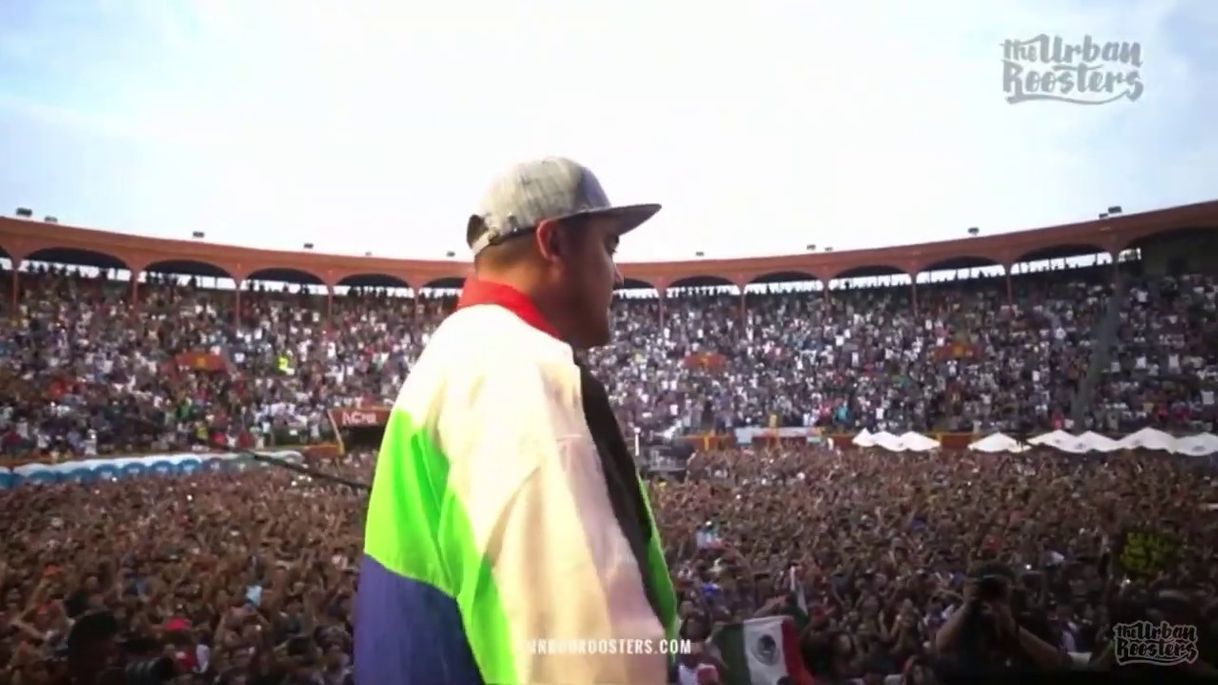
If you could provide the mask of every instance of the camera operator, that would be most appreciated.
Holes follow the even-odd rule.
[[[83,615],[72,626],[67,639],[67,654],[68,672],[60,682],[64,685],[121,684],[123,680],[122,673],[117,667],[119,660],[119,649],[117,641],[120,625],[110,612],[97,612]]]
[[[1016,620],[1012,607],[1014,591],[1014,574],[1005,564],[991,561],[982,564],[971,573],[964,586],[963,605],[956,609],[936,634],[934,644],[944,670],[971,677],[982,675],[1007,676],[1023,673],[1039,673],[1068,670],[1072,665],[1068,655],[1043,639]]]
[[[135,660],[123,660],[118,639],[119,623],[109,611],[99,611],[82,615],[72,627],[67,639],[67,673],[56,685],[152,685],[168,681],[177,675],[172,659],[166,657]]]
[[[726,677],[727,667],[717,655],[709,641],[712,633],[712,627],[707,616],[694,615],[687,618],[680,627],[679,636],[692,641],[693,651],[688,654],[681,654],[675,659],[670,679],[681,685],[717,685]]]

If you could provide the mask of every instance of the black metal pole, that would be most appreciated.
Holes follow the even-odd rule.
[[[243,452],[244,455],[258,461],[313,477],[341,484],[358,490],[367,491],[371,490],[369,484],[316,470],[306,466],[285,461],[271,456],[257,454],[253,452]]]

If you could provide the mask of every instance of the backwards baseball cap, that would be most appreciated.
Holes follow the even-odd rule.
[[[612,205],[595,175],[586,167],[566,158],[550,157],[518,164],[496,179],[485,195],[476,214],[470,217],[467,226],[467,242],[475,256],[487,247],[534,229],[543,221],[598,216],[609,217],[618,220],[618,235],[636,228],[660,210],[660,204]]]

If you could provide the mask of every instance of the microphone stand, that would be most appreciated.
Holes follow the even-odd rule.
[[[370,491],[370,484],[327,473],[303,465],[290,462],[274,457],[247,451],[240,453],[256,461],[312,477],[340,484],[365,492]]]

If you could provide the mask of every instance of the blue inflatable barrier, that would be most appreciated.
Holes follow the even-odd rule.
[[[123,465],[120,470],[121,477],[127,477],[143,475],[147,470],[147,465],[136,462]]]
[[[96,472],[90,469],[83,468],[79,468],[71,471],[62,472],[63,480],[78,483],[84,483],[92,481],[96,478]]]
[[[173,475],[177,471],[174,464],[168,461],[158,461],[148,465],[148,471],[156,475],[162,476]]]
[[[98,480],[106,480],[115,479],[120,476],[120,469],[112,464],[104,463],[95,468],[94,472]]]
[[[61,482],[87,483],[102,480],[116,480],[147,475],[166,477],[185,475],[201,472],[227,472],[244,470],[249,463],[248,454],[234,453],[181,453],[138,457],[98,458],[54,464],[27,464],[14,469],[0,468],[0,489],[11,489],[24,484],[45,484]],[[304,459],[299,452],[286,450],[259,452],[286,461],[299,463]]]
[[[39,470],[24,474],[24,482],[42,484],[58,483],[61,479],[61,472],[46,470]]]

